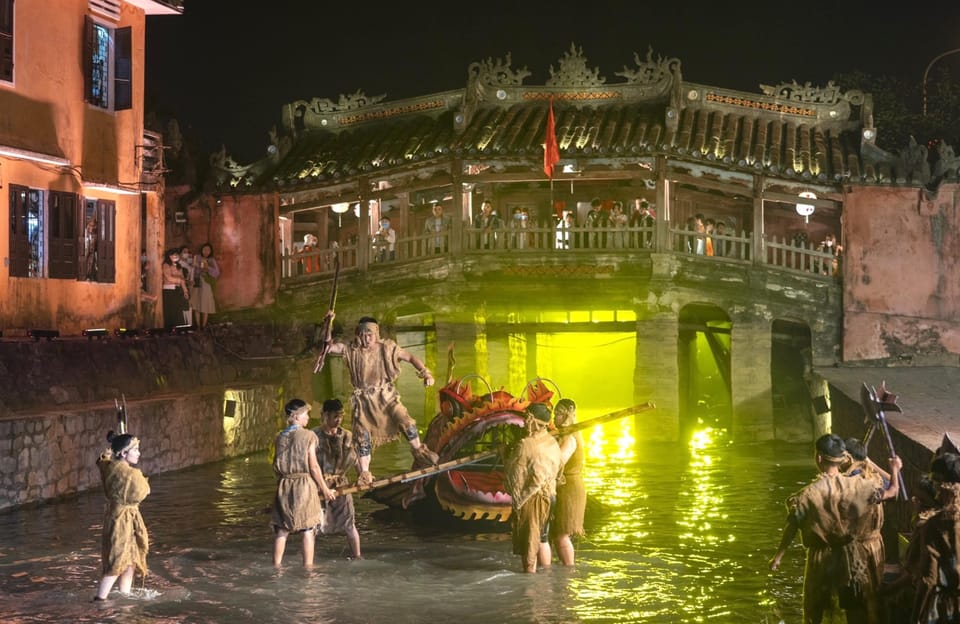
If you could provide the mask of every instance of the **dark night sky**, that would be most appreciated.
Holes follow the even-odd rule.
[[[960,2],[894,3],[894,11],[877,2],[702,2],[623,0],[594,0],[578,2],[490,1],[475,3],[436,0],[349,2],[274,0],[252,3],[235,0],[186,0],[183,16],[147,18],[147,110],[177,118],[185,132],[198,137],[204,156],[224,144],[237,161],[250,162],[264,156],[270,128],[280,123],[281,105],[300,99],[327,98],[336,101],[341,94],[385,95],[391,100],[464,87],[469,63],[510,53],[515,70],[526,66],[532,73],[525,84],[543,84],[573,42],[582,48],[587,60],[610,84],[623,80],[614,73],[634,64],[633,54],[680,58],[684,80],[757,93],[760,85],[796,80],[822,86],[835,74],[860,70],[874,75],[893,74],[918,84],[928,63],[941,52],[960,47]],[[959,53],[938,62],[935,68],[949,70],[960,80]]]

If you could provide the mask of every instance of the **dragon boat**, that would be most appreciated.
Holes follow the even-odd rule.
[[[520,396],[515,396],[502,389],[494,391],[482,376],[473,375],[453,380],[439,390],[439,411],[429,424],[422,441],[439,455],[440,466],[462,458],[480,457],[479,461],[473,461],[414,480],[392,484],[372,490],[365,495],[388,507],[406,509],[427,519],[503,523],[509,520],[511,513],[511,496],[505,491],[503,467],[498,451],[520,439],[524,432],[525,411],[531,403],[544,403],[552,407],[555,394],[547,385],[549,380],[539,379],[528,383]],[[479,395],[475,394],[472,383],[485,385],[487,392]],[[425,468],[415,462],[411,470]]]

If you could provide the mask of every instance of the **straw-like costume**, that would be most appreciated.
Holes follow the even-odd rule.
[[[579,431],[571,434],[576,440],[576,449],[563,468],[563,478],[558,482],[554,515],[550,528],[552,536],[567,535],[573,536],[584,534],[584,517],[586,505],[586,491],[582,475],[584,460],[583,440]]]
[[[355,341],[346,345],[345,359],[354,389],[351,401],[352,409],[352,429],[356,437],[361,430],[369,432],[371,445],[376,447],[399,438],[402,433],[416,427],[416,423],[400,400],[400,396],[394,382],[401,372],[399,356],[401,349],[393,340],[381,339],[373,348],[364,349]]]
[[[956,621],[960,613],[960,554],[957,549],[960,542],[960,483],[940,483],[938,497],[942,507],[924,513],[914,529],[904,565],[914,583],[915,597],[912,615],[910,621],[923,624]]]
[[[277,491],[273,507],[271,523],[294,534],[320,525],[322,518],[322,509],[317,486],[310,473],[308,461],[308,453],[313,452],[311,446],[317,444],[317,436],[313,431],[292,425],[279,434],[276,440],[276,451],[273,465],[277,480]]]
[[[112,459],[111,450],[106,450],[97,461],[103,484],[106,504],[102,538],[102,573],[106,576],[119,576],[132,565],[140,575],[145,576],[148,572],[146,558],[149,547],[148,532],[138,505],[151,493],[147,479],[140,470],[124,461]]]
[[[543,534],[547,529],[551,507],[556,496],[557,479],[563,469],[560,448],[556,440],[544,428],[522,439],[505,461],[505,484],[512,499],[512,523],[513,553],[521,556],[525,562],[535,562]]]
[[[349,484],[347,471],[357,466],[357,458],[353,443],[351,432],[338,427],[334,435],[329,435],[320,428],[315,429],[318,439],[317,458],[327,484],[332,490]],[[324,516],[320,531],[324,534],[336,534],[345,532],[355,524],[355,511],[353,497],[350,493],[328,501],[323,501]]]
[[[832,610],[834,593],[838,594],[840,607],[847,609],[861,603],[865,608],[870,622],[878,621],[876,593],[883,576],[884,550],[880,529],[883,523],[882,489],[871,479],[821,474],[815,481],[787,500],[790,520],[798,526],[807,553],[803,597],[805,621],[819,621],[819,615]]]

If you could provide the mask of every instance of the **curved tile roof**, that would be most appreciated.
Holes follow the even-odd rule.
[[[573,45],[544,86],[523,85],[529,71],[512,69],[509,54],[505,60],[488,60],[471,65],[465,89],[392,102],[358,93],[332,101],[324,99],[295,102],[284,107],[285,139],[281,140],[277,156],[269,162],[232,170],[231,186],[274,187],[284,192],[410,169],[426,162],[451,163],[454,159],[528,173],[532,179],[545,178],[541,168],[548,102],[553,101],[561,160],[575,159],[579,166],[596,170],[615,169],[636,161],[637,155],[664,156],[671,162],[693,162],[720,169],[759,173],[778,178],[833,184],[846,179],[854,181],[894,181],[898,163],[873,145],[877,158],[861,157],[863,130],[871,127],[872,98],[860,92],[843,93],[832,83],[823,89],[794,83],[764,88],[760,95],[683,82],[678,60],[635,56],[636,66],[617,73],[624,81],[612,84],[588,67],[583,53]]]

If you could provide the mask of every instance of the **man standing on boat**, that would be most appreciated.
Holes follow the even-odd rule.
[[[425,387],[434,386],[434,377],[422,361],[392,340],[380,338],[379,325],[375,318],[367,316],[358,321],[355,338],[351,343],[330,342],[326,354],[343,357],[349,372],[354,391],[351,399],[352,429],[361,471],[358,483],[362,485],[374,481],[369,469],[373,449],[402,436],[407,440],[417,463],[424,466],[438,463],[438,455],[421,442],[415,421],[401,401],[395,382],[401,371],[400,362],[407,362],[415,368]],[[331,309],[328,313],[331,324],[334,313]]]

